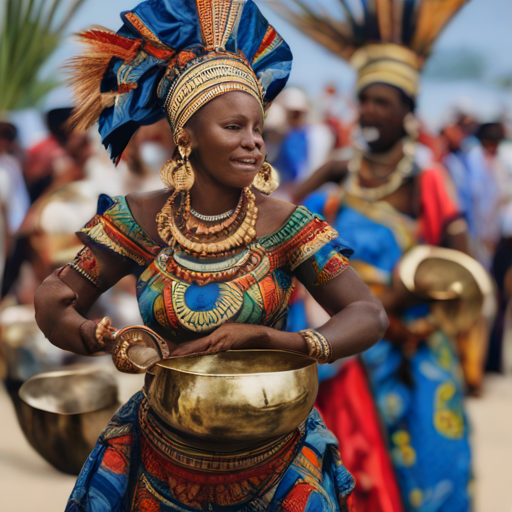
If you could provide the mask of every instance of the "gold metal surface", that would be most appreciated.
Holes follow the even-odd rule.
[[[255,98],[264,110],[264,94],[262,86],[250,65],[245,59],[236,54],[214,51],[202,58],[196,59],[194,63],[184,69],[178,77],[173,82],[166,99],[164,107],[167,112],[176,143],[178,142],[177,137],[191,117],[203,106],[216,97],[231,91],[244,91]]]
[[[117,385],[114,376],[100,370],[86,369],[45,373],[32,378],[23,384],[19,392],[20,400],[15,401],[16,411],[20,425],[28,441],[41,456],[56,468],[66,473],[77,474],[94,446],[98,437],[120,405],[117,398]]]
[[[114,334],[114,338],[117,342],[112,354],[114,364],[118,370],[124,373],[129,373],[136,374],[145,372],[149,366],[160,360],[169,356],[169,348],[165,340],[152,330],[144,326],[129,326],[118,331]]]
[[[297,353],[268,350],[244,350],[192,357],[169,359],[158,363],[152,371],[155,375],[148,392],[149,405],[168,426],[191,445],[206,449],[227,452],[257,445],[270,439],[290,433],[305,421],[313,407],[318,389],[317,364],[315,360]]]
[[[404,256],[399,265],[399,276],[408,290],[421,298],[433,301],[431,309],[435,323],[448,335],[455,336],[469,329],[476,322],[481,314],[490,320],[494,315],[496,310],[495,290],[491,276],[481,264],[466,254],[455,250],[424,245],[415,247]]]

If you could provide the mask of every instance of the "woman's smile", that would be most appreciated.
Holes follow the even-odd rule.
[[[259,155],[248,156],[240,157],[234,157],[230,159],[231,163],[237,168],[242,170],[246,172],[253,172],[261,167],[263,158],[261,154]]]

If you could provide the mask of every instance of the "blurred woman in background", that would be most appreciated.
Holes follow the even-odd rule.
[[[281,11],[303,31],[341,57],[350,61],[357,71],[357,90],[361,130],[350,157],[325,164],[297,188],[296,197],[298,202],[330,181],[340,185],[334,193],[319,192],[308,197],[304,204],[330,221],[355,252],[352,266],[382,301],[391,323],[383,340],[356,359],[344,363],[336,376],[322,383],[317,403],[326,423],[339,438],[342,458],[359,483],[355,491],[355,507],[360,512],[395,512],[399,511],[468,512],[470,507],[471,455],[463,403],[464,391],[457,354],[448,337],[433,323],[429,308],[410,293],[397,275],[397,268],[404,253],[419,243],[440,245],[468,252],[466,225],[452,197],[446,171],[433,162],[430,151],[418,142],[419,124],[413,115],[419,84],[419,73],[433,42],[444,25],[464,2],[410,3],[405,7],[394,2],[387,8],[365,3],[363,18],[345,4],[348,22],[336,24],[326,13],[297,1],[296,8],[282,7]],[[381,421],[385,428],[384,439],[381,432]]]

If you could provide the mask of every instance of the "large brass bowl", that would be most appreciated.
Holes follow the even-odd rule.
[[[156,364],[154,381],[150,385],[148,397],[150,406],[169,428],[194,446],[211,451],[229,452],[256,445],[291,432],[306,420],[314,405],[318,389],[317,364],[315,360],[297,353],[268,350],[244,350],[226,352],[210,355],[165,360]]]
[[[37,375],[23,384],[19,392],[20,400],[15,402],[19,423],[28,441],[41,456],[56,468],[66,473],[77,474],[93,448],[98,437],[119,406],[116,380],[112,375],[104,371],[95,369],[75,369],[75,370],[52,372]]]

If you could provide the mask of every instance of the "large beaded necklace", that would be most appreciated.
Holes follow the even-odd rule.
[[[381,186],[369,188],[363,187],[359,184],[361,168],[366,155],[360,148],[356,148],[355,154],[348,164],[349,174],[344,186],[346,191],[354,196],[369,202],[372,202],[381,200],[398,190],[405,180],[413,175],[415,168],[416,147],[414,139],[406,138],[403,142],[403,157],[398,163],[395,169],[388,177],[388,181]]]
[[[258,210],[255,204],[255,196],[247,186],[242,192],[240,200],[236,208],[227,217],[223,214],[219,216],[204,216],[191,211],[189,191],[174,192],[157,216],[158,231],[161,237],[169,246],[174,247],[177,243],[184,252],[198,258],[223,258],[228,257],[254,241],[256,237],[256,232],[255,228]]]

